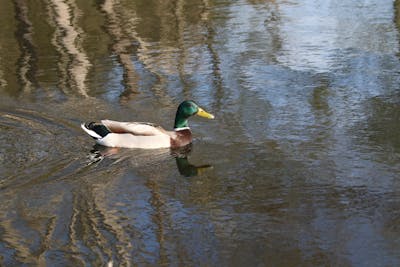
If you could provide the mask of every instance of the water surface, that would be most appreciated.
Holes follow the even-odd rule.
[[[0,200],[0,265],[11,266],[181,266],[400,266],[400,182],[400,115],[399,2],[386,0],[346,1],[267,1],[138,1],[113,0],[95,1],[44,1],[0,0]],[[177,105],[184,99],[193,99],[217,117],[212,121],[194,117],[190,122],[195,138],[192,146],[176,151],[165,149],[147,151],[131,149],[107,149],[96,145],[80,128],[80,122],[106,118],[125,121],[150,121],[171,129]]]

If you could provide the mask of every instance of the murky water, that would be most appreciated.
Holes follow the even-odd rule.
[[[191,1],[72,0],[0,1],[0,266],[210,266],[400,266],[400,68],[399,47],[400,3],[387,0],[345,1],[304,0],[226,1],[195,0]],[[95,146],[92,140],[80,130],[80,122],[105,118],[127,121],[150,121],[171,129],[176,108],[183,99],[192,99],[217,116],[215,121],[193,118],[190,123],[195,136],[192,146],[179,151],[162,150],[109,149]]]

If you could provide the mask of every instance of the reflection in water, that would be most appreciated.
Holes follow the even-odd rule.
[[[103,266],[109,263],[115,266],[331,266],[400,266],[399,224],[400,190],[399,95],[400,73],[399,47],[400,15],[398,0],[343,1],[301,0],[286,1],[244,0],[233,1],[184,0],[109,0],[95,1],[71,0],[15,1],[0,0],[0,266]],[[193,153],[190,146],[177,151],[167,149],[148,151],[95,147],[88,161],[87,153],[90,149],[78,123],[92,117],[121,118],[127,122],[138,118],[163,124],[176,113],[175,104],[185,98],[195,99],[221,114],[212,125],[195,119],[191,122],[196,129]],[[211,162],[212,166],[192,163]]]
[[[2,70],[0,68],[0,88],[4,88],[7,84],[7,82],[4,78],[4,75]],[[0,60],[1,62],[1,57]]]
[[[127,160],[134,161],[136,165],[144,165],[149,163],[153,164],[154,160],[163,159],[166,155],[164,149],[153,152],[154,151],[140,151],[144,153],[136,153],[131,149],[115,148],[107,147],[96,144],[90,152],[88,159],[88,165],[100,163],[104,158],[111,158],[115,160],[115,162],[119,162]],[[207,170],[214,169],[211,165],[206,164],[197,166],[190,163],[188,156],[191,152],[192,148],[192,144],[186,145],[188,146],[172,149],[170,150],[170,154],[175,158],[177,167],[180,174],[186,177],[190,177],[200,175]],[[142,157],[142,160],[139,158]]]
[[[198,166],[191,164],[188,159],[188,155],[189,155],[192,149],[192,144],[189,144],[189,145],[171,150],[171,153],[175,158],[178,170],[181,175],[188,177],[200,175],[206,171],[207,170],[209,170],[213,168],[212,166],[207,164]]]
[[[112,52],[115,53],[122,66],[124,74],[123,75],[125,88],[121,96],[122,100],[131,98],[138,92],[139,82],[139,76],[135,69],[132,58],[132,53],[135,52],[135,41],[140,43],[135,31],[135,20],[134,13],[125,14],[126,10],[121,5],[119,0],[105,0],[102,6],[102,8],[107,15],[108,19],[107,29],[113,38]]]
[[[77,24],[77,21],[81,13],[74,1],[47,0],[49,16],[55,26],[54,36],[53,36],[52,41],[57,50],[60,54],[59,67],[62,77],[59,85],[66,95],[69,93],[65,90],[77,89],[77,93],[84,96],[88,96],[85,83],[88,72],[91,65],[81,45],[83,39],[79,38],[83,33]]]
[[[37,86],[36,81],[36,74],[35,72],[37,68],[35,63],[36,63],[35,49],[32,36],[33,34],[33,29],[31,21],[29,19],[28,14],[29,10],[27,6],[28,2],[23,0],[17,0],[13,3],[15,3],[16,16],[19,22],[17,35],[20,48],[22,53],[20,59],[18,63],[18,71],[19,79],[21,82],[22,91],[26,93],[31,93],[32,89]]]
[[[200,175],[206,170],[214,168],[210,165],[204,165],[198,166],[192,165],[189,161],[187,157],[176,157],[176,163],[179,171],[181,175],[188,177]]]

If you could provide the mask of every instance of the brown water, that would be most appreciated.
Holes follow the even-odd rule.
[[[37,1],[0,0],[0,266],[344,266],[400,266],[400,68],[399,47],[400,3],[388,0],[346,1],[304,0],[218,1],[47,0]],[[217,116],[214,121],[194,117],[190,123],[195,136],[193,145],[183,151],[122,149],[112,150],[94,146],[94,142],[79,128],[80,122],[105,118],[128,121],[150,121],[171,129],[176,108],[183,99],[192,99]]]

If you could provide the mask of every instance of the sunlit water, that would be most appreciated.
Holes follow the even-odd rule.
[[[400,114],[399,3],[387,0],[351,1],[135,1],[115,0],[93,1],[0,1],[0,266],[339,266],[400,266]],[[217,116],[213,121],[193,117],[190,122],[195,138],[192,146],[177,151],[161,150],[109,149],[98,147],[80,128],[80,122],[105,118],[126,121],[150,121],[171,129],[177,105],[184,99],[192,99]]]

